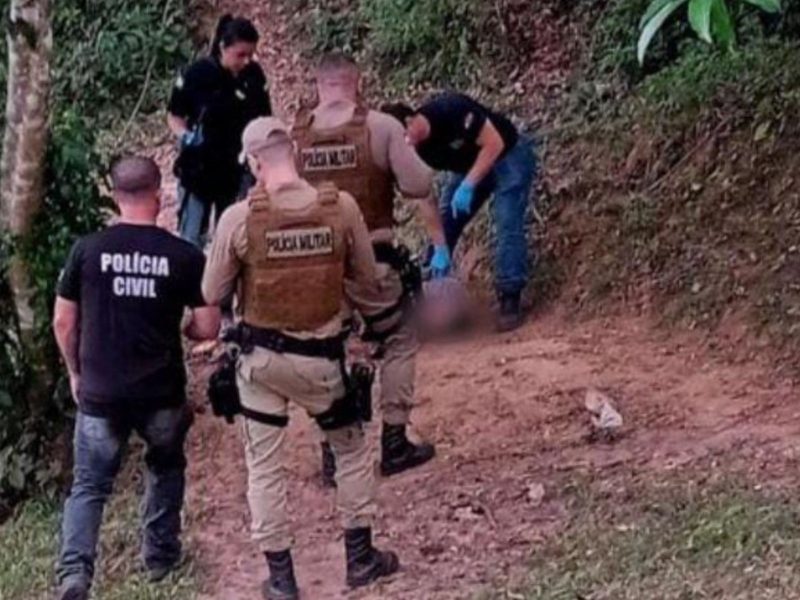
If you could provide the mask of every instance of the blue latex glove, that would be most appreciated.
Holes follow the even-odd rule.
[[[431,276],[435,279],[445,277],[449,274],[452,264],[450,253],[448,247],[445,245],[436,245],[432,256],[430,262]]]
[[[202,130],[199,128],[195,128],[184,132],[179,139],[179,145],[180,149],[199,146],[202,144],[203,139]]]
[[[457,218],[461,215],[465,216],[469,215],[474,197],[475,189],[475,185],[464,179],[455,192],[452,201],[452,207],[453,217]]]

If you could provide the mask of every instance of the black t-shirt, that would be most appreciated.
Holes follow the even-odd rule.
[[[430,123],[431,129],[429,138],[417,147],[418,154],[433,169],[465,174],[472,168],[480,151],[477,140],[487,120],[491,122],[502,138],[505,146],[503,155],[517,144],[518,136],[517,128],[506,117],[488,109],[464,94],[448,92],[435,97],[419,109],[419,113],[426,117]]]
[[[79,344],[80,385],[79,402],[84,412],[98,416],[111,416],[115,411],[138,407],[157,408],[179,404],[185,400],[185,375],[180,326],[185,307],[199,307],[205,304],[201,290],[201,282],[205,261],[204,255],[192,245],[155,226],[120,224],[78,240],[72,249],[58,284],[58,296],[79,304],[80,323]]]
[[[190,65],[175,83],[168,107],[170,114],[186,119],[190,129],[201,126],[203,141],[200,147],[184,149],[176,163],[176,174],[185,188],[208,202],[234,199],[238,190],[243,169],[238,160],[241,149],[241,136],[248,123],[257,117],[270,115],[272,111],[266,78],[260,66],[255,62],[251,62],[236,76],[221,66],[215,58],[209,56]]]

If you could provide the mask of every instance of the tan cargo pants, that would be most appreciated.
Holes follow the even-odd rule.
[[[240,358],[238,381],[242,404],[252,410],[278,416],[288,415],[288,401],[294,401],[312,416],[328,411],[334,399],[344,395],[344,384],[338,362],[323,359],[280,354],[257,347],[252,353]],[[277,552],[290,548],[293,543],[287,504],[287,462],[284,452],[286,429],[242,418],[242,426],[248,475],[248,499],[252,520],[252,536],[263,552]],[[376,510],[374,466],[360,424],[324,433],[337,459],[337,503],[344,528],[371,527]]]
[[[384,422],[391,425],[403,425],[408,424],[413,402],[415,381],[416,355],[419,349],[419,343],[415,329],[407,322],[396,332],[391,335],[383,344],[385,351],[380,367],[380,404]],[[346,281],[346,290],[348,298],[359,312],[367,317],[376,315],[397,304],[403,293],[402,283],[399,274],[384,263],[378,263],[378,284],[376,288],[367,287],[350,280]],[[388,330],[395,326],[403,316],[399,312],[396,317],[384,320],[376,328],[376,334]]]

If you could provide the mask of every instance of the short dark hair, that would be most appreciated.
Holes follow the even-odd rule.
[[[341,51],[332,51],[322,55],[316,67],[318,72],[328,72],[342,70],[350,70],[359,71],[358,65],[353,57],[346,53]]]
[[[391,115],[399,121],[405,126],[406,120],[418,114],[418,111],[407,104],[400,102],[388,103],[381,106],[381,112]]]
[[[137,195],[157,191],[161,184],[161,171],[153,159],[139,156],[129,156],[121,158],[114,163],[111,170],[112,191],[133,195]]]
[[[219,59],[221,55],[221,51],[223,47],[228,47],[239,42],[257,44],[259,40],[259,35],[257,29],[251,21],[243,17],[235,17],[230,14],[225,14],[219,19],[211,49],[211,53],[215,58]]]

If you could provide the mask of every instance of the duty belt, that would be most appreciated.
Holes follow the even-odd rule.
[[[334,360],[343,360],[345,356],[345,341],[349,332],[345,331],[332,337],[317,339],[300,339],[285,334],[278,330],[261,328],[240,324],[235,329],[227,335],[225,341],[230,341],[239,345],[243,353],[249,353],[253,347],[259,347],[283,354],[292,354]]]

